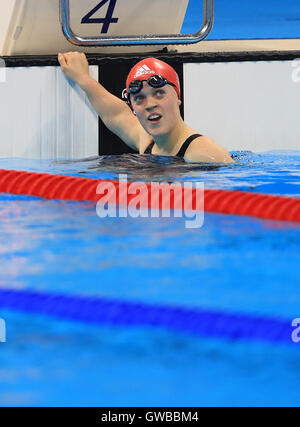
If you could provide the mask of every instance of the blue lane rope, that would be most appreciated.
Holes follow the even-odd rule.
[[[284,319],[280,319],[227,313],[218,311],[206,310],[128,302],[103,298],[76,296],[26,291],[8,290],[0,290],[0,308],[18,310],[28,313],[44,314],[71,321],[78,321],[86,323],[105,325],[162,327],[206,337],[236,340],[255,340],[276,343],[292,344],[291,335],[292,331],[291,322]]]

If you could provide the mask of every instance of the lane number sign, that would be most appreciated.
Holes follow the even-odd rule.
[[[97,4],[94,8],[83,17],[81,23],[84,24],[94,24],[96,23],[103,24],[102,27],[101,33],[107,33],[109,29],[110,24],[118,22],[118,18],[114,18],[113,15],[115,8],[117,0],[102,0],[101,2]],[[105,17],[103,18],[93,18],[96,12],[108,3],[109,1],[107,12]]]

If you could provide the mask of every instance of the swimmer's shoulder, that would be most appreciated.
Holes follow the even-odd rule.
[[[195,162],[200,162],[235,163],[227,150],[215,142],[211,137],[205,136],[199,136],[198,138],[194,139],[187,149],[184,158],[186,161]]]

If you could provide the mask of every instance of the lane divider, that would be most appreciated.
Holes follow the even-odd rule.
[[[70,296],[66,295],[51,293],[34,292],[25,290],[1,290],[0,291],[0,309],[11,309],[27,313],[53,316],[63,320],[110,326],[137,327],[151,327],[168,329],[210,338],[237,340],[259,341],[271,343],[294,344],[291,337],[293,331],[290,321],[284,319],[241,314],[228,313],[219,311],[149,304],[116,300],[105,298],[80,296],[74,295]]]
[[[98,180],[94,179],[41,173],[34,173],[10,170],[0,170],[0,193],[9,193],[22,195],[35,196],[47,199],[78,201],[86,201],[97,202],[100,197],[97,193],[97,188],[100,183],[104,184],[111,183],[114,187],[116,191],[116,203],[121,204],[125,203],[129,204],[137,194],[129,194],[128,189],[132,183],[126,183],[127,191],[126,203],[123,199],[120,188],[120,182],[111,180]],[[205,212],[251,216],[260,218],[285,221],[300,222],[300,199],[288,197],[261,194],[234,190],[230,191],[226,190],[213,190],[209,189],[204,191],[204,208]],[[170,204],[170,209],[185,209],[185,205],[188,202],[184,196],[184,188],[179,183],[182,193],[182,198],[175,197],[171,191]],[[144,184],[147,188],[147,207],[155,209],[163,209],[163,204],[161,196],[153,206],[153,200],[151,200],[151,184]],[[193,206],[196,210],[197,189],[193,188],[190,193],[192,200],[189,201],[188,206]]]

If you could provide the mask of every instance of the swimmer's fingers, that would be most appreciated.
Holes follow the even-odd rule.
[[[65,53],[59,53],[58,56],[58,60],[61,66],[67,67],[78,66],[78,64],[87,62],[86,59],[85,55],[82,56],[82,54],[78,52],[69,52]]]
[[[59,53],[58,56],[58,61],[60,65],[62,68],[66,66],[67,63],[66,60],[65,56],[63,54]]]
[[[88,62],[85,54],[84,53],[74,52],[68,52],[66,53],[59,53],[58,56],[59,62],[60,60],[63,61],[67,66],[82,65],[88,65]]]
[[[84,53],[74,52],[70,52],[66,53],[58,53],[58,60],[63,71],[66,75],[76,82],[79,82],[83,76],[89,75],[89,67],[87,59]]]

